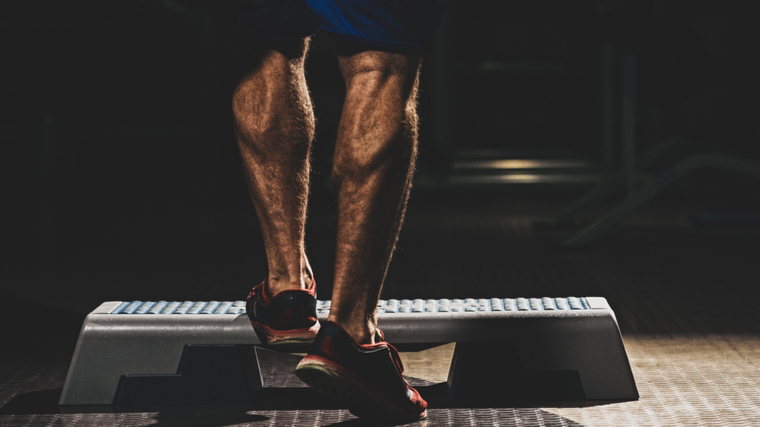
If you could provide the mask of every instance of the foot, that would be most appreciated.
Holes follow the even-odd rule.
[[[403,366],[397,351],[393,346],[383,340],[381,333],[377,334],[380,342],[373,344],[359,344],[338,324],[326,320],[323,325],[308,354],[298,365],[295,373],[307,385],[319,392],[346,405],[353,414],[363,418],[402,422],[411,422],[425,419],[427,404],[416,390],[407,383],[403,376]]]
[[[320,328],[316,313],[316,286],[313,280],[309,290],[288,290],[277,293],[274,297],[270,296],[266,288],[267,280],[252,289],[247,299],[246,311],[253,327],[262,344],[271,346],[286,345],[311,344]]]

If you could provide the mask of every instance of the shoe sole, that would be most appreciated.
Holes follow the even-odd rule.
[[[328,360],[318,356],[311,355],[305,357],[299,364],[295,371],[296,376],[311,388],[333,400],[346,405],[351,413],[361,418],[379,418],[391,421],[412,422],[421,420],[426,418],[426,409],[419,413],[412,413],[405,411],[370,384],[350,371]]]
[[[259,339],[263,345],[272,346],[285,346],[311,344],[314,340],[320,328],[319,320],[310,328],[290,330],[275,330],[257,322],[251,322],[251,323]]]

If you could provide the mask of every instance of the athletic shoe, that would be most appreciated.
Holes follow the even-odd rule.
[[[274,346],[279,345],[289,345],[308,344],[312,343],[320,328],[316,313],[316,286],[313,280],[309,290],[289,290],[283,291],[272,297],[268,295],[266,288],[267,279],[259,285],[254,287],[247,298],[246,311],[253,327],[262,344]]]
[[[415,389],[410,386],[403,376],[403,366],[397,351],[393,346],[384,341],[366,345],[357,343],[344,329],[335,323],[325,321],[308,354],[297,366],[295,373],[306,384],[320,393],[347,406],[351,413],[362,418],[401,422],[412,422],[426,418],[427,404]]]

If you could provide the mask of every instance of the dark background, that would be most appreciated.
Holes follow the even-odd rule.
[[[263,246],[245,186],[231,124],[230,97],[237,80],[247,70],[245,28],[224,2],[191,0],[139,1],[29,1],[0,2],[0,161],[2,221],[0,228],[0,295],[11,304],[32,303],[83,315],[105,300],[243,300],[249,288],[267,275]],[[430,297],[436,281],[455,280],[414,267],[423,264],[437,268],[425,232],[448,234],[474,246],[497,244],[457,228],[469,221],[483,223],[516,212],[543,220],[622,166],[620,107],[620,60],[625,53],[636,55],[636,149],[639,154],[669,138],[682,138],[688,147],[757,160],[760,125],[759,86],[760,25],[757,2],[685,0],[627,2],[566,0],[454,2],[423,67],[420,107],[422,122],[419,166],[409,210],[409,231],[403,231],[384,297]],[[317,33],[306,65],[318,119],[307,246],[323,300],[329,295],[334,246],[335,194],[329,183],[330,160],[344,91],[328,36]],[[659,220],[688,221],[688,215],[703,212],[744,215],[740,233],[753,232],[752,215],[758,211],[758,181],[734,173],[708,170],[687,176],[651,202],[669,209]],[[498,270],[479,278],[492,284],[469,292],[452,283],[437,292],[435,297],[515,296],[505,283],[512,276]],[[472,161],[508,159],[558,160],[560,165],[533,171],[474,167]],[[604,106],[604,46],[613,51],[611,106]],[[612,119],[614,143],[605,143],[603,131],[605,111]],[[580,278],[566,294],[583,294],[585,284]],[[425,221],[447,211],[445,219]],[[532,184],[518,178],[528,174]]]

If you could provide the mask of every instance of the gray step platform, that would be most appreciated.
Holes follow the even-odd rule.
[[[457,343],[449,374],[448,398],[453,401],[481,400],[486,397],[511,401],[520,400],[564,401],[637,400],[638,394],[614,313],[603,297],[568,298],[497,299],[381,300],[378,306],[378,324],[391,344]],[[65,405],[245,403],[254,397],[263,386],[254,345],[260,344],[247,318],[243,301],[227,302],[133,302],[106,302],[87,316],[83,325],[59,403]],[[318,301],[318,318],[325,319],[329,311],[330,301]]]

